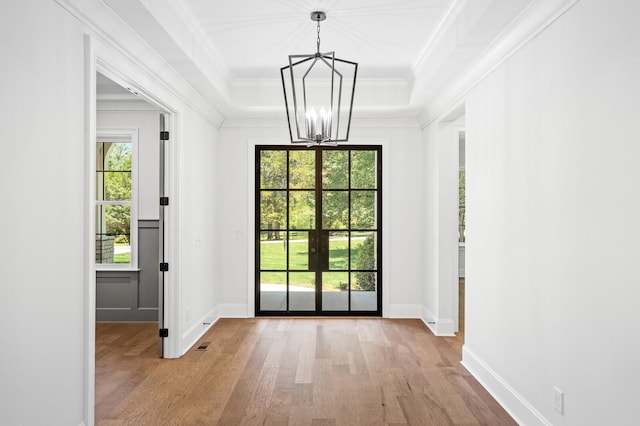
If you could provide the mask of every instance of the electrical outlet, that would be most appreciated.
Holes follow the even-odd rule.
[[[554,387],[554,409],[561,414],[564,414],[564,394],[561,390],[556,387]]]

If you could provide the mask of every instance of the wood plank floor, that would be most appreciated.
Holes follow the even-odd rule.
[[[186,355],[176,360],[157,359],[156,324],[96,324],[96,425],[103,425],[336,425],[512,425],[517,424],[460,364],[462,339],[458,337],[436,337],[418,320],[307,318],[220,319]],[[201,342],[212,342],[206,351],[194,350]]]

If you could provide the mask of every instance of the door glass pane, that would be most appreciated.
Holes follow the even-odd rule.
[[[356,189],[372,189],[376,188],[376,175],[377,151],[351,151],[351,188]]]
[[[346,272],[322,272],[322,311],[346,311],[349,309],[348,304],[348,284],[349,274]]]
[[[377,310],[377,284],[376,280],[377,274],[374,272],[352,272],[351,277],[351,310],[356,311],[373,311]]]
[[[311,272],[299,273],[301,272],[291,272],[289,275],[289,311],[315,311],[315,273]]]
[[[288,244],[289,256],[289,269],[294,270],[309,270],[309,232],[303,231],[291,231],[289,234]]]
[[[348,201],[349,193],[346,191],[323,191],[322,196],[322,207],[323,229],[348,229]]]
[[[280,230],[284,230],[286,227],[286,191],[261,191],[260,196],[260,228],[264,230],[269,230],[273,231],[268,239],[281,239]]]
[[[286,272],[260,272],[260,309],[264,311],[286,311]]]
[[[352,270],[377,270],[377,255],[376,251],[377,243],[377,232],[353,232],[351,235],[351,248],[350,265]]]
[[[376,229],[376,191],[353,191],[351,194],[351,225],[352,229]]]
[[[291,191],[289,197],[289,223],[290,229],[315,229],[315,191]]]
[[[292,150],[289,155],[290,178],[289,185],[291,189],[315,189],[315,151],[309,150]]]
[[[271,231],[266,232],[260,232],[260,269],[265,270],[286,270],[286,261],[287,251],[286,242],[285,238],[279,239],[270,238],[274,235]],[[280,233],[280,234],[284,238],[286,233]]]
[[[260,158],[260,187],[263,189],[285,189],[287,186],[287,152],[283,150],[276,150],[274,151],[261,151]]]
[[[348,270],[349,248],[348,232],[329,232],[329,270]]]
[[[323,189],[348,189],[349,185],[348,176],[348,151],[323,151],[322,157],[323,159],[322,179],[323,179],[322,185]]]

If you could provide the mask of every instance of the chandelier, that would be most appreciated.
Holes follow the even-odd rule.
[[[315,53],[289,55],[289,64],[281,68],[281,74],[291,143],[303,143],[309,145],[335,145],[339,142],[348,142],[350,127],[358,63],[337,58],[334,51],[324,53],[320,51],[320,22],[326,19],[326,12],[316,11],[311,13],[311,20],[317,22],[317,48]]]

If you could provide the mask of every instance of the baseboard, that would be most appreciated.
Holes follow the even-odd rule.
[[[435,317],[428,309],[423,307],[422,310],[422,314],[420,317],[427,327],[431,330],[434,335],[439,336],[455,336],[455,325],[453,319],[440,319]]]
[[[462,356],[462,364],[498,402],[514,419],[518,424],[531,426],[536,425],[551,426],[552,424],[523,397],[481,359],[464,344]]]
[[[206,314],[186,331],[182,334],[181,345],[181,356],[185,354],[208,330],[219,318],[217,311],[217,308],[214,308]]]
[[[385,318],[421,318],[422,305],[416,304],[389,304],[383,313]]]

